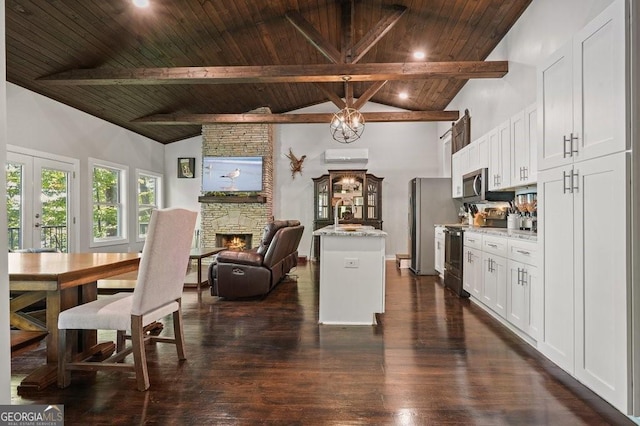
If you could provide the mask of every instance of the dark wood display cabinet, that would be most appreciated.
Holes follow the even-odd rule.
[[[337,211],[340,224],[357,224],[371,226],[377,229],[382,229],[382,182],[384,178],[380,178],[363,170],[330,170],[329,173],[313,179],[314,185],[314,230],[334,224],[335,211]],[[314,257],[319,261],[319,237],[314,237]]]

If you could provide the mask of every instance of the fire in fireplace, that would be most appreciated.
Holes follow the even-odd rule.
[[[230,250],[234,250],[239,251],[251,248],[252,238],[252,234],[226,234],[216,233],[216,247],[224,247]]]

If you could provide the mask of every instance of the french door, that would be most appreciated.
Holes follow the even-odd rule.
[[[73,199],[75,180],[75,164],[68,162],[8,151],[6,168],[7,190],[8,245],[11,250],[32,248],[36,249],[47,248],[54,249],[64,252],[73,252],[76,247],[75,219],[73,213]]]

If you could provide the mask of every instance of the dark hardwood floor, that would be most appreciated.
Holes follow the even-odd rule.
[[[537,425],[634,424],[627,418],[540,355],[472,303],[444,290],[435,277],[418,277],[387,262],[386,309],[377,326],[318,326],[318,270],[312,263],[297,268],[298,281],[284,281],[264,300],[226,301],[205,294],[199,304],[194,289],[186,289],[183,304],[188,360],[179,363],[173,345],[147,346],[151,385],[147,392],[136,391],[133,375],[122,373],[73,374],[72,385],[64,391],[55,387],[18,396],[16,388],[22,377],[45,360],[42,348],[12,358],[12,404],[64,404],[66,425],[174,424],[179,425],[237,424],[350,425],[370,424],[419,425],[463,424],[492,425]]]

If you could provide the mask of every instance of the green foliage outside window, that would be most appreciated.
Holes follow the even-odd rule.
[[[100,239],[111,238],[121,236],[120,229],[121,212],[120,191],[120,172],[119,170],[96,166],[93,170],[93,239]]]
[[[151,216],[152,210],[158,207],[157,195],[158,187],[158,177],[141,174],[138,177],[138,234],[139,238],[143,238],[146,236]]]
[[[40,197],[41,207],[40,215],[38,220],[40,232],[40,247],[53,247],[66,252],[68,245],[67,237],[68,197],[68,176],[66,172],[57,170],[43,168],[41,178],[41,193]],[[21,242],[22,220],[22,211],[24,199],[23,188],[23,177],[24,169],[22,164],[7,163],[5,169],[6,173],[7,191],[6,205],[7,211],[8,247],[12,250],[23,248],[23,243],[29,246],[29,242]]]

